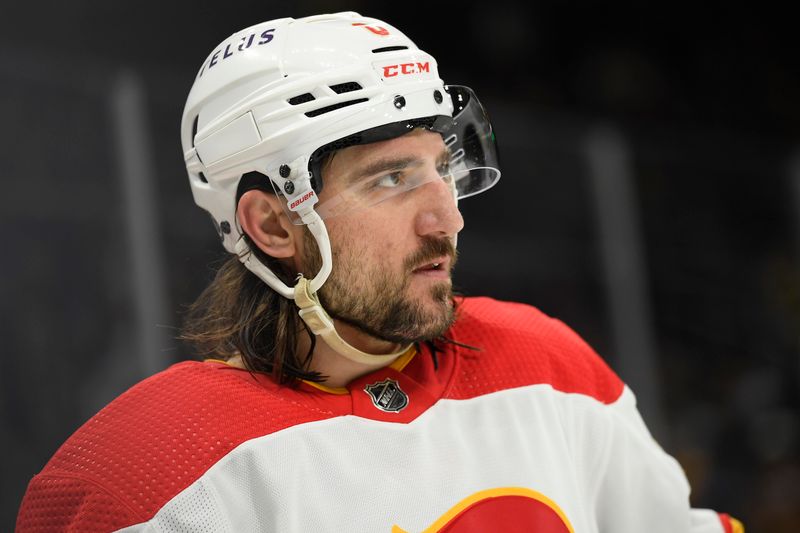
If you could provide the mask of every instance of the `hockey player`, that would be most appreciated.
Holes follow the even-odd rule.
[[[78,429],[30,484],[18,517],[18,531],[464,531],[732,533],[742,526],[724,514],[689,508],[689,487],[680,466],[653,441],[637,412],[633,394],[574,331],[530,306],[481,298],[453,298],[450,275],[455,259],[456,236],[464,224],[456,201],[492,187],[500,176],[491,124],[475,94],[466,87],[442,84],[435,60],[392,25],[353,12],[265,22],[236,33],[213,50],[200,69],[186,104],[180,133],[194,201],[210,213],[225,248],[234,255],[194,305],[184,336],[198,345],[206,360],[181,362],[133,387]]]

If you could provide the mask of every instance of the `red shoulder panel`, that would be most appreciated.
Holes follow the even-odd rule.
[[[328,418],[336,414],[303,402],[299,393],[284,388],[279,396],[273,392],[277,385],[219,364],[184,361],[139,383],[119,397],[93,417],[67,440],[30,484],[19,513],[17,531],[73,530],[65,527],[67,523],[81,531],[108,531],[150,519],[160,507],[193,482],[221,458],[242,442],[302,423]]]
[[[526,304],[504,302],[482,297],[463,299],[458,308],[458,318],[452,332],[456,341],[481,349],[477,351],[458,349],[462,356],[460,372],[447,396],[453,398],[468,398],[501,390],[535,384],[549,384],[558,391],[588,395],[604,403],[613,403],[622,393],[624,384],[592,348],[571,329],[560,321],[549,317],[535,308]]]
[[[26,493],[17,523],[16,532],[52,532],[113,531],[137,522],[135,513],[124,504],[90,481],[77,477],[54,477],[42,473],[31,482]]]

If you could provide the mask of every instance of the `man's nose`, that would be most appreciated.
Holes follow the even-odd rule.
[[[420,187],[415,191],[420,199],[420,205],[416,220],[416,231],[419,236],[453,237],[464,227],[464,221],[456,203],[451,185],[442,178],[437,178]]]

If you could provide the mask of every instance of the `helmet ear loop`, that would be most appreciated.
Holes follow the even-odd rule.
[[[315,209],[309,208],[300,213],[301,218],[311,233],[315,240],[321,255],[322,262],[320,269],[309,282],[311,293],[314,294],[318,291],[328,278],[332,270],[332,255],[329,235],[324,222]]]
[[[277,292],[287,299],[295,299],[295,286],[291,286],[282,280],[269,265],[264,262],[253,249],[241,226],[238,217],[234,215],[236,227],[240,236],[235,245],[235,252],[243,264],[258,277]],[[320,288],[330,274],[332,263],[330,244],[325,224],[312,207],[313,203],[306,208],[297,209],[296,213],[307,226],[316,240],[322,256],[322,266],[320,270],[310,281],[310,287],[314,293]],[[274,185],[274,181],[269,179],[263,172],[253,171],[243,175],[238,185],[236,198],[237,210],[239,201],[248,190],[259,190],[272,194],[277,194]]]
[[[235,253],[244,266],[284,298],[292,299],[294,295],[292,288],[277,275],[274,269],[261,258],[242,227],[238,215],[238,204],[242,196],[250,190],[260,190],[270,194],[274,194],[268,178],[264,173],[253,171],[242,175],[237,189],[236,200],[236,209],[233,216],[235,227],[239,236],[234,246]]]

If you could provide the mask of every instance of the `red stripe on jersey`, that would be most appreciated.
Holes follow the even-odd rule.
[[[744,533],[745,531],[743,524],[738,520],[725,513],[719,513],[718,516],[723,527],[725,533]]]
[[[728,515],[721,512],[718,516],[722,525],[724,529],[724,533],[733,533],[732,525]]]

